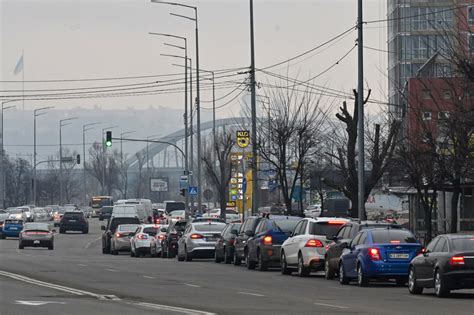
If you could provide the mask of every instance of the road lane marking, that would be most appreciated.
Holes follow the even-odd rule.
[[[208,312],[190,309],[177,307],[170,306],[144,302],[141,302],[137,303],[131,303],[137,306],[140,306],[158,310],[164,310],[174,312],[191,315],[217,315],[214,313]]]
[[[76,264],[79,266],[83,267],[87,267],[87,265],[83,264]]]
[[[117,270],[113,269],[104,269],[111,272],[119,272]]]
[[[21,305],[38,306],[40,306],[48,304],[66,304],[66,302],[47,301],[28,301],[16,300],[14,304]]]
[[[331,304],[319,303],[314,303],[314,305],[321,306],[331,307],[341,309],[348,309],[348,307],[344,306],[335,305]]]
[[[155,279],[155,277],[149,276],[145,276],[147,275],[143,276],[143,278],[151,279]]]
[[[348,288],[344,287],[340,286],[342,287],[330,286],[327,288],[342,290],[351,290]]]
[[[192,284],[184,283],[184,285],[191,287],[201,288],[201,286]]]
[[[255,293],[245,292],[236,292],[239,294],[254,296],[259,297],[264,297],[265,295]]]
[[[102,237],[101,236],[99,237],[98,238],[91,241],[87,243],[87,244],[83,247],[87,249],[88,248],[94,243],[100,240],[101,240]]]

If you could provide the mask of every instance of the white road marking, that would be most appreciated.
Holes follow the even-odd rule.
[[[83,267],[87,267],[87,265],[83,264],[76,264],[79,266]]]
[[[237,292],[238,294],[249,295],[259,297],[264,297],[265,295],[255,293],[243,292]]]
[[[151,303],[140,302],[138,303],[132,303],[135,305],[154,309],[159,310],[163,310],[175,312],[184,314],[193,315],[215,315],[215,313],[208,312],[202,311],[183,308],[170,306]]]
[[[119,272],[117,270],[113,269],[104,269],[111,272]]]
[[[143,276],[143,278],[151,279],[155,279],[155,277],[149,276],[145,276],[147,275]]]
[[[336,308],[341,309],[348,309],[348,307],[344,306],[335,305],[322,303],[314,303],[314,305],[323,306]]]
[[[102,237],[101,236],[99,237],[98,238],[91,241],[87,243],[84,247],[85,249],[86,247],[86,249],[90,247],[93,243],[98,241],[101,240]]]
[[[340,287],[334,286],[330,286],[327,288],[342,290],[349,290],[351,289],[342,286]]]
[[[26,301],[18,300],[13,304],[21,305],[38,306],[49,304],[66,304],[66,302],[45,301]]]
[[[197,285],[184,283],[184,285],[191,287],[194,287],[201,288],[201,286]]]

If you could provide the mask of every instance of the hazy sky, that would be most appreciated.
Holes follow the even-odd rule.
[[[21,73],[13,76],[13,69],[24,50],[25,80],[41,80],[120,77],[182,73],[183,69],[172,65],[182,60],[159,56],[163,53],[181,54],[180,50],[162,45],[166,42],[180,46],[181,41],[152,36],[147,32],[164,32],[188,37],[189,55],[194,59],[194,22],[168,15],[172,12],[192,16],[193,10],[152,3],[148,0],[29,0],[0,0],[1,22],[1,80],[21,80]],[[292,57],[316,46],[354,25],[357,18],[357,0],[254,0],[256,52],[256,67],[261,68]],[[198,7],[201,68],[214,70],[248,66],[250,62],[249,33],[249,0],[210,0],[180,1]],[[353,46],[357,37],[357,32],[353,31],[343,38],[292,63],[269,69],[272,72],[297,77],[303,81],[319,73],[334,63]],[[52,101],[47,104],[65,108],[78,106],[89,107],[96,105],[106,108],[146,107],[159,105],[182,109],[183,97],[182,93],[149,96]],[[348,92],[357,85],[357,48],[339,64],[317,79],[313,83]],[[366,82],[374,91],[374,99],[386,100],[386,53],[365,49]],[[55,89],[142,83],[165,80],[178,77],[158,77],[145,79],[66,83],[26,83],[25,89]],[[386,23],[369,24],[365,33],[365,46],[386,50]],[[366,20],[385,19],[386,0],[366,0],[364,6]],[[240,111],[239,101],[246,97],[244,93],[237,97],[238,91],[217,102],[217,106],[227,103],[235,97],[235,101],[218,110],[218,117],[237,115]],[[216,91],[216,96],[220,97],[232,91],[245,77],[241,75],[228,78],[221,78],[216,82],[233,81]],[[4,90],[21,90],[21,83],[1,83],[2,95],[19,93]],[[275,83],[276,79],[258,72],[257,79],[262,85]],[[200,99],[208,102],[212,95],[204,90]],[[29,109],[47,102],[26,102]],[[368,110],[377,111],[377,105],[370,105]],[[203,102],[202,107],[207,107],[211,104]]]

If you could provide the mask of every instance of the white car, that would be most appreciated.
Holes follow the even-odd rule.
[[[167,217],[167,219],[169,224],[176,221],[180,221],[185,219],[185,210],[174,210],[174,211],[170,213]]]
[[[215,254],[215,246],[220,237],[222,230],[226,227],[226,223],[216,222],[192,222],[187,225],[182,237],[178,240],[178,250],[177,257],[178,261],[190,261],[194,258],[212,258]]]
[[[148,224],[141,224],[135,232],[131,239],[130,238],[131,250],[130,255],[133,257],[137,257],[144,256],[150,253],[150,243],[152,238],[158,233],[160,229],[160,225]]]
[[[10,209],[8,211],[9,215],[8,219],[18,220],[22,220],[24,222],[28,222],[28,218],[26,210],[28,209],[29,211],[29,208],[25,207],[27,208],[20,207],[22,208],[18,208]]]
[[[240,216],[238,212],[234,210],[226,209],[225,212],[225,219],[227,223],[232,222],[240,221]],[[218,218],[220,218],[221,213],[221,209],[213,209],[203,215],[203,217]]]
[[[316,218],[320,216],[321,214],[321,204],[315,204],[308,206],[304,211],[305,217],[314,218]]]
[[[304,277],[309,275],[311,271],[320,271],[324,270],[324,259],[326,251],[325,246],[332,242],[326,238],[335,235],[341,226],[350,220],[346,218],[333,218],[326,217],[317,219],[307,218],[300,221],[297,225],[289,238],[283,243],[281,251],[281,270],[282,274],[291,274],[294,268],[297,270],[299,276]]]

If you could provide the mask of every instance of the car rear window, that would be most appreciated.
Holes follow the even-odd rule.
[[[20,220],[5,220],[4,223],[7,224],[20,224],[24,221]]]
[[[404,230],[395,230],[385,229],[376,230],[372,231],[372,235],[373,243],[380,243],[387,244],[395,242],[406,243],[418,243],[416,239],[411,232]]]
[[[113,211],[113,207],[107,206],[109,207],[103,207],[101,210],[102,213],[111,214]]]
[[[473,237],[463,238],[457,238],[452,240],[454,251],[474,251],[474,235]]]
[[[66,218],[73,218],[78,219],[78,218],[83,216],[83,213],[81,212],[77,212],[71,213],[65,212],[67,213],[64,213],[63,217]]]
[[[175,210],[175,211],[171,213],[171,215],[172,217],[183,216],[185,215],[185,211],[181,210]]]
[[[183,222],[178,222],[174,227],[174,228],[176,231],[180,231],[180,232],[184,231],[186,226],[187,222],[185,222],[181,221]]]
[[[24,230],[44,230],[49,231],[49,227],[48,224],[42,223],[28,223],[24,225]]]
[[[148,227],[150,228],[145,228],[143,231],[143,233],[145,233],[151,236],[155,236],[156,235],[158,231],[158,227]]]
[[[318,222],[316,223],[312,223],[311,227],[310,234],[315,235],[320,235],[328,237],[330,237],[336,234],[341,226],[343,225],[343,223],[339,224],[330,224],[327,222]]]
[[[110,230],[115,231],[118,225],[127,224],[140,224],[140,222],[138,218],[115,218],[111,223]]]
[[[197,231],[201,232],[205,231],[214,232],[219,232],[223,230],[225,226],[225,224],[201,224],[199,225],[195,225],[194,228]]]
[[[176,210],[185,210],[185,204],[182,202],[168,202],[167,201],[165,210],[169,213],[170,213]]]
[[[292,232],[299,221],[299,220],[284,219],[282,220],[276,220],[274,221],[274,225],[282,232]]]
[[[120,225],[118,228],[119,231],[128,232],[133,232],[137,230],[138,226],[139,225]]]

